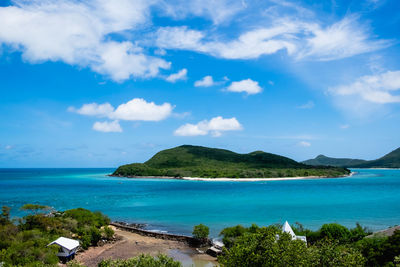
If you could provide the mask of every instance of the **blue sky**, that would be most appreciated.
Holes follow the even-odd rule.
[[[15,0],[0,2],[0,167],[115,167],[121,164],[144,161],[159,150],[185,144],[224,148],[243,153],[259,150],[284,155],[299,161],[321,154],[336,157],[376,158],[400,146],[400,12],[400,2],[396,0],[336,1],[260,1],[142,0],[36,1]]]

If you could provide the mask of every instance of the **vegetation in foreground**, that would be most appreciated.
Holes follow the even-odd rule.
[[[400,231],[395,231],[393,235],[388,237],[366,237],[371,233],[366,229],[357,224],[355,228],[349,229],[341,225],[334,223],[332,224],[326,224],[316,231],[305,229],[299,224],[292,227],[294,231],[297,235],[306,235],[309,244],[306,244],[300,240],[292,240],[291,236],[286,233],[282,233],[280,226],[258,227],[256,224],[249,227],[238,226],[226,228],[220,232],[225,246],[224,253],[218,259],[222,266],[400,266]]]
[[[80,208],[59,212],[52,211],[50,207],[34,204],[27,204],[20,208],[28,214],[15,222],[10,219],[10,208],[4,206],[0,215],[0,262],[2,262],[4,267],[9,266],[54,266],[60,261],[56,255],[58,251],[59,247],[55,245],[46,246],[51,242],[61,236],[67,237],[80,240],[81,248],[86,249],[90,246],[96,246],[101,239],[109,239],[113,237],[114,233],[112,229],[108,228],[109,218],[99,212],[92,212],[88,210]]]
[[[103,261],[99,263],[98,267],[179,267],[181,266],[180,262],[176,261],[175,261],[171,258],[165,255],[161,254],[156,257],[153,257],[149,255],[143,255],[142,253],[142,255],[128,259],[108,260],[103,260]]]
[[[130,177],[142,176],[192,177],[215,178],[221,177],[232,178],[260,178],[283,177],[310,176],[320,176],[335,177],[349,174],[350,170],[339,167],[315,166],[306,165],[285,157],[260,151],[256,151],[248,154],[240,154],[227,150],[196,146],[185,145],[161,151],[144,163],[137,163],[120,166],[112,175]]]
[[[244,227],[240,225],[226,228],[221,231],[222,240],[224,244],[223,254],[218,257],[219,263],[223,266],[376,266],[400,266],[400,230],[394,231],[394,234],[388,237],[381,236],[377,237],[369,236],[371,232],[357,224],[355,228],[350,229],[335,223],[323,225],[319,230],[313,231],[305,228],[299,224],[292,226],[295,234],[307,236],[308,244],[298,240],[293,240],[289,234],[282,233],[280,225],[261,227],[255,225]],[[63,212],[53,212],[49,207],[35,204],[26,204],[20,209],[25,210],[28,214],[17,221],[11,221],[10,216],[10,209],[4,206],[0,215],[0,263],[4,266],[56,266],[59,261],[56,255],[58,246],[46,246],[52,241],[60,236],[70,237],[79,240],[83,248],[97,245],[100,239],[112,238],[113,232],[108,226],[109,220],[105,215],[80,208],[68,210]],[[147,255],[141,255],[130,259],[118,260],[105,260],[100,263],[99,267],[123,267],[128,266],[145,267],[179,267],[180,263],[164,255],[154,257]],[[207,239],[210,229],[201,223],[193,228],[193,235],[199,239]],[[81,267],[79,263],[73,261],[68,263],[68,267]]]

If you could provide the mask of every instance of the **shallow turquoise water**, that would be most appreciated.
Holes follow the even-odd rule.
[[[291,223],[300,222],[306,227],[315,229],[327,222],[336,222],[353,227],[357,221],[374,230],[382,229],[400,223],[400,170],[352,170],[357,172],[354,176],[346,178],[285,181],[240,182],[214,182],[171,180],[114,178],[106,176],[113,169],[0,169],[0,205],[6,205],[13,208],[13,215],[20,216],[19,207],[26,203],[38,203],[52,206],[59,210],[80,207],[102,211],[114,220],[147,223],[150,229],[166,230],[170,232],[189,234],[193,226],[199,223],[204,223],[210,227],[212,236],[216,236],[222,228],[239,224],[248,225],[252,223],[263,225],[282,223],[287,220]]]

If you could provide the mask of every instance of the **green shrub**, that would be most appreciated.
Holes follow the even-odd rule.
[[[193,234],[192,232],[194,238],[202,240],[207,239],[209,234],[209,227],[206,226],[202,224],[201,224],[194,226],[193,230]]]
[[[297,240],[292,240],[288,233],[282,233],[274,227],[264,227],[257,229],[256,233],[246,232],[236,238],[230,248],[224,248],[224,253],[218,259],[222,266],[304,266],[309,266],[311,262],[308,254],[310,254],[304,242]],[[279,239],[276,238],[277,234],[280,235]]]
[[[111,260],[111,259],[101,261],[98,265],[98,267],[180,267],[181,265],[180,263],[165,255],[161,254],[156,257],[153,257],[149,255],[146,255],[142,254],[142,255],[129,259],[122,260],[122,259],[115,260]]]
[[[103,229],[104,234],[107,239],[109,239],[109,240],[113,238],[114,234],[114,230],[107,226],[106,225]]]

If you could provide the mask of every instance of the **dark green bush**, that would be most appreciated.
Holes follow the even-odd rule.
[[[202,224],[200,224],[195,226],[194,226],[192,234],[193,234],[193,238],[194,237],[197,239],[203,240],[208,238],[209,232],[209,227],[206,226]]]
[[[149,255],[146,255],[142,254],[142,255],[129,259],[121,260],[123,259],[115,260],[104,260],[99,263],[98,267],[180,267],[181,265],[180,263],[167,256],[162,254],[157,256],[158,257],[153,257]]]

